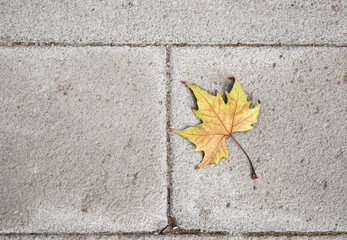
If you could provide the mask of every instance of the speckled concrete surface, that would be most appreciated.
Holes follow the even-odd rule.
[[[177,134],[171,133],[172,193],[171,197],[172,205],[171,213],[179,225],[186,228],[233,231],[347,231],[346,208],[347,196],[346,179],[345,130],[346,124],[344,98],[346,91],[347,48],[249,48],[245,47],[233,48],[173,48],[171,56],[172,76],[170,127],[180,129],[197,124],[201,121],[192,113],[191,108],[195,106],[195,100],[190,90],[179,81],[196,84],[214,95],[215,88],[221,93],[231,89],[232,81],[226,77],[235,76],[256,104],[259,98],[262,103],[257,123],[254,129],[246,132],[235,133],[234,136],[245,149],[253,160],[259,179],[253,181],[250,176],[250,169],[247,159],[238,146],[229,139],[227,145],[231,161],[221,160],[218,166],[213,164],[198,170],[193,169],[202,159],[202,152],[194,152],[195,146]]]
[[[166,173],[166,112],[161,110],[165,104],[166,87],[165,50],[161,48],[98,47],[78,48],[45,48],[17,47],[15,48],[0,48],[0,159],[1,163],[0,172],[0,232],[92,232],[115,231],[154,231],[167,225],[166,211],[167,200]]]
[[[288,239],[297,240],[341,240],[346,239],[347,236],[333,236],[305,237],[252,237],[222,236],[208,237],[198,236],[185,235],[181,236],[154,236],[132,237],[123,237],[119,239],[124,240],[122,239],[127,240],[133,239],[142,240],[191,240],[189,239],[196,240],[200,239],[203,240],[290,240]]]
[[[232,0],[180,1],[128,0],[46,1],[0,0],[0,239],[256,239],[347,239],[346,157],[346,131],[347,33],[346,0],[312,1],[275,0],[271,1]],[[195,83],[209,92],[229,90],[233,86],[228,76],[235,76],[252,99],[262,101],[259,119],[253,130],[234,134],[253,160],[259,179],[251,180],[249,163],[238,146],[229,139],[227,143],[231,162],[221,160],[219,165],[193,170],[203,156],[189,141],[167,131],[167,127],[180,129],[200,122],[190,110],[195,104],[193,94],[180,81]],[[300,232],[301,237],[288,237],[287,231]],[[247,238],[256,231],[260,238]],[[319,232],[317,237],[312,237],[312,231]],[[281,237],[273,238],[272,231]]]
[[[328,236],[306,237],[252,237],[230,236],[216,236],[212,237],[204,236],[180,235],[178,236],[152,236],[148,235],[140,236],[105,236],[101,235],[99,236],[43,236],[45,237],[39,236],[18,236],[4,237],[0,237],[0,239],[5,240],[42,240],[68,240],[72,239],[81,240],[128,240],[132,239],[139,240],[191,240],[189,239],[195,240],[199,239],[204,240],[290,240],[288,239],[295,240],[344,240],[347,236]]]
[[[5,41],[74,42],[78,43],[91,42],[148,43],[160,42],[171,43],[294,43],[347,43],[347,34],[346,1],[342,0],[306,1],[280,0],[252,1],[253,0],[239,1],[210,0],[200,1],[181,1],[134,0],[104,1],[93,0],[72,2],[66,0],[52,1],[54,0],[44,1],[38,0],[24,1],[2,0],[0,4],[0,40]]]
[[[246,237],[222,236],[208,237],[198,236],[184,235],[182,236],[154,236],[132,237],[122,237],[119,239],[124,240],[136,239],[139,240],[191,240],[189,239],[195,240],[199,239],[204,240],[286,240],[290,239],[295,240],[341,240],[346,239],[346,236],[333,236],[305,237]]]

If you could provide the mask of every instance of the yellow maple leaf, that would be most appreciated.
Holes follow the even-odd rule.
[[[253,179],[257,178],[251,160],[245,151],[232,135],[232,133],[240,131],[246,131],[253,128],[252,124],[256,123],[260,107],[260,100],[258,106],[254,108],[250,108],[251,101],[247,101],[247,96],[239,83],[234,77],[228,78],[236,81],[230,93],[225,91],[227,100],[226,104],[218,91],[216,91],[216,96],[211,95],[205,91],[194,85],[183,82],[186,85],[193,91],[197,101],[198,109],[192,109],[195,115],[202,120],[201,124],[181,130],[168,129],[186,138],[196,145],[196,151],[204,151],[204,156],[202,160],[195,168],[196,169],[206,166],[212,163],[218,164],[219,160],[224,157],[229,161],[228,152],[225,143],[226,138],[229,136],[236,142],[246,155],[252,167],[252,177]]]

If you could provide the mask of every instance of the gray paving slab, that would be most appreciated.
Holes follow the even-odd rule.
[[[223,94],[225,90],[230,91],[233,82],[226,77],[235,76],[256,105],[259,98],[262,103],[257,123],[253,130],[233,134],[253,160],[259,179],[251,180],[249,162],[238,146],[228,138],[227,145],[231,161],[221,160],[218,166],[212,165],[197,170],[193,169],[202,159],[203,153],[194,151],[196,146],[177,134],[171,133],[171,154],[172,174],[171,213],[179,226],[189,229],[236,231],[347,231],[346,211],[347,207],[346,156],[346,120],[345,101],[347,78],[347,48],[314,48],[310,47],[296,48],[249,48],[245,47],[227,48],[212,47],[200,48],[189,47],[185,48],[173,48],[171,53],[172,69],[170,128],[182,129],[198,124],[199,120],[192,112],[191,108],[196,106],[193,94],[181,81],[196,84],[214,95],[216,89]]]
[[[146,236],[134,238],[135,237],[122,237],[121,240],[128,240],[132,239],[143,240],[191,240],[189,239],[195,240],[199,239],[204,240],[285,240],[289,239],[296,240],[340,240],[346,239],[346,236],[330,236],[308,237],[284,237],[286,236],[280,237],[253,237],[231,236],[212,236],[214,237],[206,236],[198,236],[186,235],[183,235],[179,236]]]
[[[0,124],[0,232],[58,232],[153,231],[166,226],[167,189],[166,182],[166,112],[165,108],[166,80],[165,49],[161,47],[132,48],[126,47],[88,47],[84,48],[62,47],[17,47],[13,48],[3,47],[0,51]]]
[[[194,239],[209,240],[285,240],[289,239],[298,240],[341,240],[346,239],[346,236],[329,236],[307,237],[254,237],[220,236],[211,237],[207,236],[181,235],[161,236],[148,235],[138,236],[102,236],[104,235],[96,236],[20,236],[16,236],[4,237],[0,237],[0,239],[5,240],[16,240],[20,239],[27,240],[65,240],[69,239],[88,240],[129,240],[133,239],[140,240],[187,240],[191,239],[196,240]]]
[[[120,240],[123,238],[119,236],[107,236],[103,235],[87,236],[76,236],[78,235],[70,236],[66,235],[56,236],[48,235],[50,236],[35,235],[27,236],[29,235],[24,236],[16,235],[12,236],[0,237],[1,240],[71,240],[69,239],[78,240]]]
[[[280,237],[254,237],[232,236],[201,236],[185,235],[181,235],[179,236],[146,236],[134,238],[135,237],[122,237],[121,240],[128,240],[132,239],[143,240],[191,240],[189,239],[195,240],[199,239],[204,240],[285,240],[289,239],[296,240],[340,240],[346,239],[346,236],[330,236],[308,237],[284,237],[286,236]]]
[[[194,1],[167,1],[145,0],[102,1],[94,0],[72,2],[67,0],[49,1],[34,0],[30,1],[10,0],[1,0],[0,5],[0,40],[5,41],[74,42],[72,43],[89,42],[144,43],[160,42],[165,43],[305,43],[347,43],[347,34],[346,1],[341,0],[313,1],[272,0],[260,1],[226,1],[222,0]]]

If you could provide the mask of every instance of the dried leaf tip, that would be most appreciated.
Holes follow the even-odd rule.
[[[176,130],[169,128],[168,131],[174,132]]]
[[[254,173],[253,172],[252,179],[254,180],[258,178],[258,176]]]
[[[199,169],[200,167],[198,165],[193,169]]]
[[[235,81],[235,77],[228,77],[228,79],[233,80]]]
[[[181,81],[182,83],[186,85],[187,83],[183,81]]]
[[[261,104],[261,102],[258,98],[258,103]]]

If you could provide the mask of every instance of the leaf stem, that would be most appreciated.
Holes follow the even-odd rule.
[[[250,158],[246,152],[241,145],[237,142],[235,138],[230,134],[229,136],[235,141],[242,150],[246,156],[250,164],[252,172],[252,179],[257,179],[258,177],[255,172],[252,162]]]

